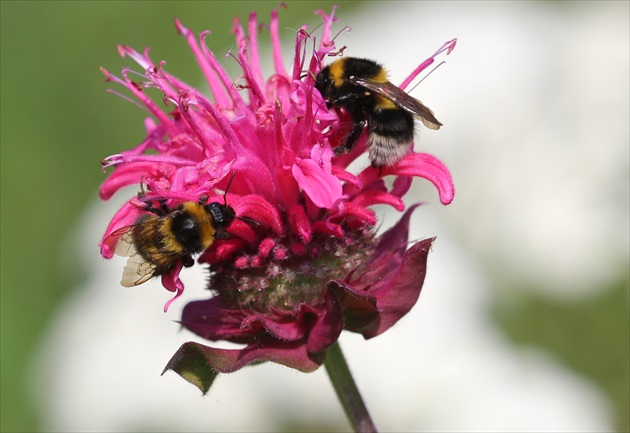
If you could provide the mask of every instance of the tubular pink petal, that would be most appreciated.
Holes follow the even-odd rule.
[[[216,241],[213,245],[213,249],[209,250],[202,254],[198,260],[199,262],[212,264],[229,260],[232,258],[248,244],[241,239],[231,238],[224,241]]]
[[[250,61],[247,55],[248,51],[248,39],[246,38],[244,30],[237,17],[233,22],[232,30],[236,36],[238,48],[238,56],[239,64],[243,70],[244,76],[247,82],[250,98],[250,103],[254,109],[258,108],[265,102],[264,95],[260,87],[264,83],[259,83],[250,67]]]
[[[219,111],[205,100],[199,100],[200,104],[204,109],[217,123],[227,141],[225,144],[229,146],[229,151],[236,152],[245,151],[242,145],[230,123]]]
[[[392,188],[393,189],[389,192],[393,195],[397,197],[403,197],[409,190],[411,186],[413,178],[406,176],[399,176],[394,180]]]
[[[411,152],[395,165],[393,166],[384,167],[382,171],[382,175],[412,176],[425,178],[434,184],[438,190],[441,203],[445,205],[449,204],[453,200],[455,191],[451,175],[448,169],[440,160],[429,154]]]
[[[195,36],[190,30],[182,25],[179,19],[175,19],[174,21],[178,32],[184,36],[196,59],[205,77],[211,91],[214,96],[215,103],[222,107],[230,107],[229,100],[215,72],[197,43]]]
[[[154,66],[151,61],[148,56],[148,47],[143,55],[139,53],[130,47],[126,45],[118,45],[118,51],[122,58],[129,56],[145,70],[147,70]]]
[[[344,215],[357,218],[367,225],[369,226],[373,226],[377,223],[376,217],[373,211],[362,206],[350,202],[344,204]]]
[[[134,164],[134,166],[146,165],[148,167],[155,167],[161,164],[168,164],[177,167],[182,167],[194,165],[193,161],[179,157],[165,155],[143,154],[137,155],[118,155],[118,159],[113,161],[108,159],[104,160],[106,162],[105,166],[108,166],[122,164]]]
[[[457,40],[456,38],[447,42],[430,57],[423,62],[403,81],[399,87],[404,90],[421,72],[434,62],[436,57],[443,52],[446,51],[446,55],[449,55],[455,47]]]
[[[244,240],[250,244],[255,244],[257,240],[257,235],[248,224],[242,221],[236,220],[231,225],[229,229],[229,233],[234,236],[236,236]]]
[[[258,254],[260,257],[265,258],[269,256],[276,244],[275,240],[271,238],[264,238],[260,243],[258,250]]]
[[[235,111],[241,113],[247,113],[246,106],[242,98],[236,89],[232,85],[232,81],[229,77],[224,69],[217,60],[213,53],[208,48],[205,41],[208,33],[204,32],[201,37],[202,46],[201,47],[203,53],[207,61],[219,77],[225,90],[229,96],[232,102]],[[228,104],[225,108],[230,108]]]
[[[261,88],[264,87],[264,80],[262,76],[258,46],[258,22],[256,13],[252,12],[249,17],[248,24],[249,45],[248,43],[250,58],[249,64],[251,68],[252,75],[255,81]]]
[[[398,197],[384,191],[372,190],[364,191],[350,202],[356,206],[366,208],[374,205],[381,204],[388,205],[399,211],[403,211],[405,207],[404,202]]]
[[[335,165],[333,165],[331,169],[332,174],[337,177],[340,181],[351,185],[358,190],[362,188],[361,182],[357,176]]]
[[[312,224],[312,229],[313,233],[328,235],[343,238],[344,234],[344,230],[340,225],[333,223],[329,221],[317,221]]]
[[[169,273],[162,275],[161,280],[163,286],[168,290],[176,293],[170,300],[165,303],[164,308],[164,312],[166,313],[171,304],[177,300],[183,293],[184,289],[184,285],[179,277],[179,274],[183,268],[183,264],[181,260],[178,260],[173,269]]]
[[[107,180],[100,186],[99,193],[101,199],[106,200],[112,197],[119,189],[128,185],[138,184],[144,176],[158,177],[170,171],[167,167],[158,165],[154,163],[148,162],[146,163],[135,163],[127,165],[118,166],[114,172],[110,174]]]
[[[331,41],[330,36],[331,36],[332,24],[337,19],[334,15],[337,8],[337,6],[333,5],[330,15],[327,15],[323,10],[317,10],[315,13],[321,16],[324,22],[322,34],[321,38],[320,49],[326,46],[331,45]]]
[[[200,140],[199,141],[205,149],[213,149],[213,143],[207,135],[201,125],[202,120],[200,117],[200,123],[194,118],[202,116],[197,116],[195,112],[189,108],[179,109],[180,113],[192,130],[196,139]],[[185,95],[180,96],[180,106],[189,107],[189,105],[192,101],[187,100]],[[206,104],[202,103],[201,105],[205,107]],[[201,102],[197,100],[196,102]]]
[[[274,9],[271,13],[270,28],[270,35],[272,44],[272,48],[274,63],[274,67],[277,74],[286,77],[286,72],[284,68],[280,39],[279,34],[279,27],[278,10]]]
[[[123,76],[127,84],[127,88],[132,92],[137,99],[141,101],[158,120],[162,124],[169,128],[169,133],[176,133],[172,135],[174,135],[180,131],[175,132],[176,130],[171,126],[172,124],[166,115],[154,104],[152,100],[141,91],[133,85],[131,80],[128,78],[126,70],[123,70]]]
[[[284,232],[282,222],[279,214],[275,206],[258,195],[242,196],[239,201],[232,204],[237,214],[247,217],[259,223],[272,229],[276,235],[280,236]]]
[[[311,226],[303,207],[298,204],[294,204],[290,210],[289,215],[289,223],[291,224],[292,232],[296,235],[305,243],[310,243],[312,236]]]
[[[307,26],[302,26],[296,35],[296,38],[291,80],[294,81],[299,80],[302,74],[303,69],[306,56],[306,42],[310,35],[306,31]]]
[[[100,67],[101,72],[106,76],[106,80],[104,81],[111,81],[122,85],[126,87],[127,83],[123,80],[116,76],[112,74],[106,69],[104,67]]]

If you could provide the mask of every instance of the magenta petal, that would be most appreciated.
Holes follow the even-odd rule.
[[[333,291],[328,289],[325,295],[326,304],[324,313],[319,315],[308,336],[307,349],[308,353],[317,353],[326,349],[336,341],[339,337],[343,328],[343,320],[341,312],[341,306],[339,300]]]
[[[433,238],[418,242],[406,251],[410,217],[418,205],[414,205],[408,210],[397,224],[382,235],[375,252],[367,261],[352,272],[344,282],[333,281],[328,284],[340,297],[347,329],[362,333],[365,338],[371,338],[387,330],[410,310],[417,300],[425,278],[427,257]]]
[[[350,277],[349,284],[354,287],[359,286],[371,293],[382,286],[387,285],[389,276],[399,268],[403,260],[403,256],[408,244],[408,235],[410,219],[413,212],[419,205],[417,204],[410,207],[403,215],[399,222],[380,236],[378,245],[373,255],[357,269],[353,273]]]
[[[401,318],[408,313],[415,304],[420,294],[425,279],[428,254],[435,237],[421,241],[412,246],[404,255],[403,263],[393,279],[375,294],[380,312],[379,316],[361,332],[366,339],[379,335],[391,327]]]
[[[273,337],[283,341],[296,341],[302,339],[307,332],[306,326],[303,322],[292,317],[290,317],[285,320],[281,318],[277,320],[261,315],[252,315],[245,318],[242,323],[242,330],[253,329],[260,329],[262,328]]]
[[[242,328],[242,324],[245,314],[239,310],[232,310],[224,307],[218,296],[206,300],[189,302],[184,308],[182,314],[181,325],[201,337],[208,340],[215,341],[223,339],[228,341],[245,343],[250,342],[252,337],[260,332],[260,330]]]
[[[333,291],[339,300],[343,312],[344,328],[350,331],[359,332],[373,321],[379,314],[376,298],[362,291],[358,291],[340,281],[332,281],[328,283],[329,289]]]
[[[138,217],[142,212],[137,206],[130,202],[126,202],[113,218],[107,228],[100,244],[101,252],[104,258],[108,259],[112,258],[117,244],[120,238],[125,231],[127,231],[122,229],[133,225]]]
[[[386,191],[372,190],[367,190],[369,191],[362,192],[352,203],[359,206],[364,207],[372,206],[378,204],[384,204],[392,206],[396,210],[400,211],[404,210],[405,206],[402,200],[397,196]]]
[[[295,342],[289,343],[277,342],[263,345],[253,344],[241,349],[225,349],[213,348],[192,342],[187,342],[182,345],[169,361],[163,372],[172,370],[197,387],[205,394],[209,389],[218,373],[228,373],[236,371],[254,362],[269,361],[290,367],[303,372],[311,372],[317,370],[324,360],[325,353],[309,354],[303,342]]]
[[[184,286],[183,283],[179,277],[179,275],[183,267],[183,263],[182,260],[178,260],[172,270],[162,276],[161,281],[163,286],[168,290],[176,293],[170,300],[165,303],[164,308],[164,312],[167,312],[171,304],[181,296],[184,290]]]
[[[253,220],[270,227],[277,235],[281,235],[283,232],[283,228],[282,221],[275,206],[263,198],[257,195],[249,195],[241,197],[238,201],[231,203],[237,214],[237,215],[247,217]]]
[[[342,195],[342,187],[338,178],[332,174],[325,172],[323,168],[316,162],[310,159],[303,159],[294,164],[292,170],[293,175],[299,186],[315,205],[321,208],[331,208]]]
[[[392,189],[390,193],[397,197],[403,197],[409,190],[411,186],[413,179],[412,177],[404,176],[400,176],[394,180]]]
[[[382,175],[412,176],[425,178],[434,184],[438,190],[441,202],[446,205],[453,200],[455,191],[451,175],[447,167],[437,158],[429,154],[410,152],[394,166],[387,166],[383,168]]]

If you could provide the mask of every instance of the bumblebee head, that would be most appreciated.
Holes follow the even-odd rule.
[[[315,84],[315,88],[319,91],[323,98],[327,103],[328,109],[332,108],[329,99],[330,99],[334,82],[330,74],[330,66],[327,66],[319,72],[316,76]]]
[[[236,216],[235,212],[233,208],[227,205],[217,202],[213,202],[204,206],[205,209],[211,217],[216,230],[219,231],[225,230],[227,228],[231,225]]]
[[[223,195],[224,203],[214,202],[205,205],[208,196],[202,196],[200,199],[199,204],[203,206],[206,211],[211,217],[216,232],[215,237],[222,239],[226,239],[228,235],[226,230],[232,223],[236,219],[252,223],[258,225],[257,222],[245,217],[237,217],[234,208],[228,205],[226,197],[229,189],[234,178],[235,172],[233,172]]]

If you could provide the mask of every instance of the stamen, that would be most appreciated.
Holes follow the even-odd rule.
[[[435,61],[435,57],[442,53],[445,51],[448,56],[455,47],[457,41],[457,37],[445,43],[430,57],[424,61],[403,81],[399,87],[403,90],[425,69],[429,66]]]
[[[327,54],[327,56],[332,57],[339,57],[343,56],[344,50],[348,48],[345,45],[336,51],[332,51]]]
[[[322,33],[322,39],[320,49],[328,45],[329,41],[330,34],[333,22],[336,21],[335,12],[337,8],[337,5],[333,5],[330,15],[327,15],[323,10],[317,10],[316,13],[321,16],[324,22],[324,29]]]
[[[442,65],[446,63],[446,61],[443,61],[434,67],[423,77],[413,86],[407,91],[407,93],[411,93],[415,88],[427,78],[438,68]]]
[[[338,32],[332,39],[330,42],[333,43],[335,42],[336,38],[340,36],[342,33],[347,31],[349,34],[352,30],[353,29],[349,26],[347,25],[338,31]]]
[[[102,160],[101,161],[102,168],[102,172],[105,172],[105,169],[111,166],[113,166],[122,163],[125,157],[121,154],[116,154],[107,157]]]
[[[130,102],[136,106],[149,114],[150,114],[146,107],[136,101],[125,95],[117,91],[111,89],[107,89],[106,92],[109,93],[113,94],[129,102]]]

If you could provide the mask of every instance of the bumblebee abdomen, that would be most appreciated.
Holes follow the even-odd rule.
[[[163,226],[161,219],[152,215],[147,214],[139,217],[131,231],[132,238],[134,247],[139,255],[154,268],[153,275],[160,275],[167,272],[171,267],[173,263],[171,256],[168,252],[171,251],[167,245],[169,236],[165,236],[162,230]]]
[[[368,125],[369,134],[374,134],[396,140],[403,143],[412,141],[414,134],[414,119],[412,115],[394,105],[394,108],[380,109],[375,109],[369,114]]]
[[[368,124],[368,150],[371,162],[374,167],[387,166],[394,164],[400,160],[410,149],[414,135],[414,120],[413,116],[397,107],[390,109],[376,109],[369,115]]]

